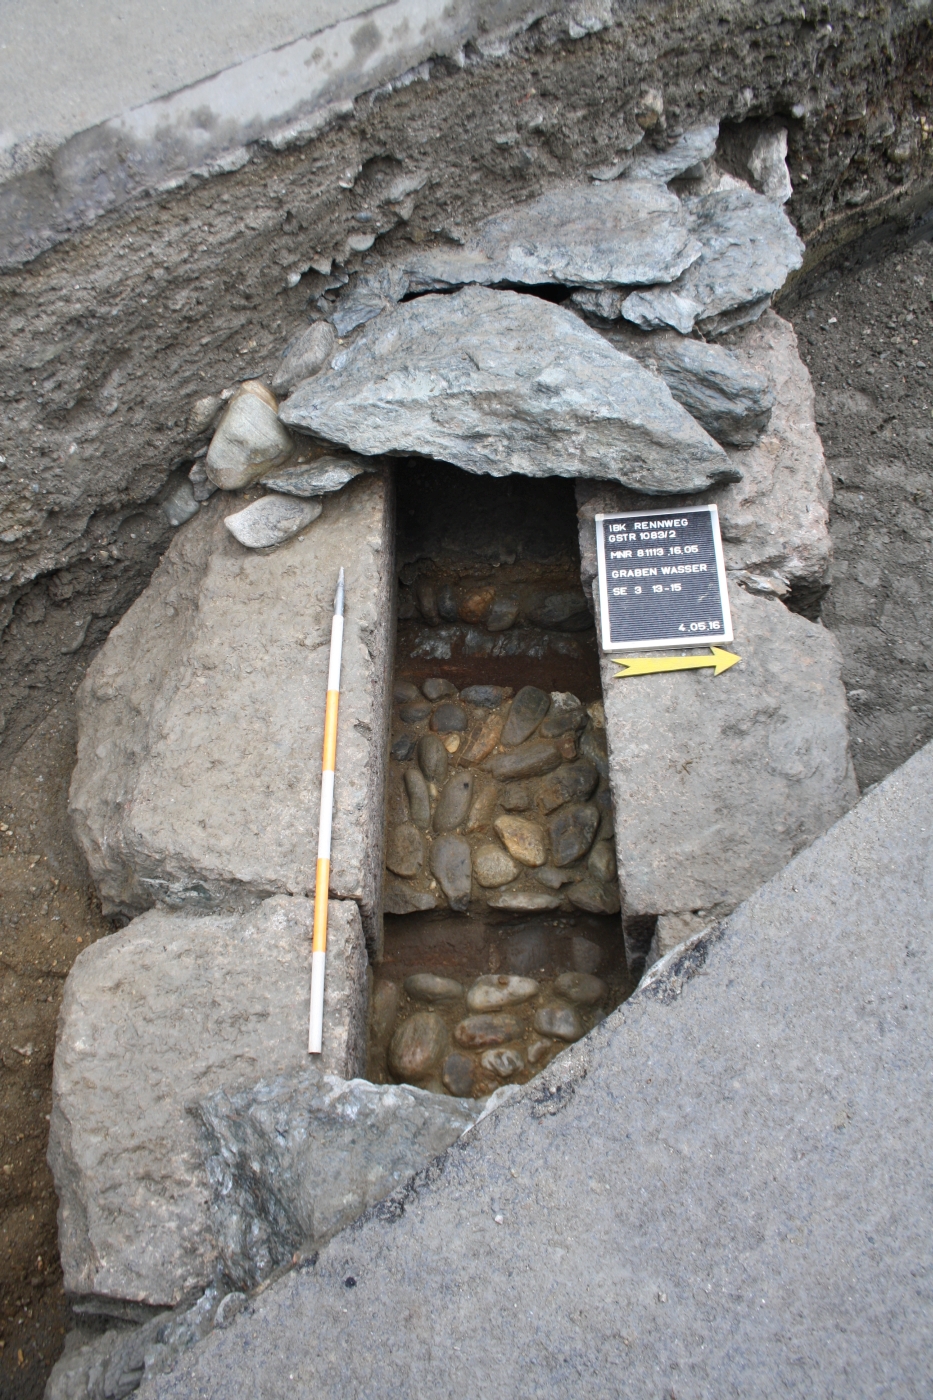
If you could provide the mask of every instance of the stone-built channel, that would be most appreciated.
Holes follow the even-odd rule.
[[[406,1082],[458,1096],[486,1096],[504,1083],[524,1083],[622,1001],[633,988],[624,953],[597,644],[590,608],[581,590],[574,486],[568,480],[475,476],[444,465],[410,462],[397,469],[398,621],[388,769],[384,955],[375,972],[370,1019],[368,1077],[377,1082]]]

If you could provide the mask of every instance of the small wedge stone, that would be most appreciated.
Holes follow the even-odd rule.
[[[569,972],[560,975],[555,981],[554,988],[558,995],[575,1004],[586,1006],[596,1005],[605,1000],[608,993],[607,985],[599,978],[590,974],[579,972]]]
[[[419,768],[413,766],[406,769],[404,779],[412,822],[423,831],[427,831],[431,822],[431,810],[430,797],[425,779]]]
[[[472,764],[483,762],[489,756],[500,741],[504,720],[501,714],[493,712],[484,718],[471,735],[461,757],[462,762]]]
[[[407,823],[389,830],[387,843],[386,866],[397,875],[410,878],[416,876],[424,865],[424,841],[421,833],[413,823]]]
[[[535,1015],[534,1022],[535,1029],[542,1035],[570,1042],[580,1039],[583,1033],[583,1028],[577,1013],[572,1007],[565,1004],[555,1004],[540,1008]]]
[[[224,524],[233,536],[246,547],[255,549],[275,547],[294,537],[322,514],[321,500],[303,500],[299,498],[271,493],[224,519]]]

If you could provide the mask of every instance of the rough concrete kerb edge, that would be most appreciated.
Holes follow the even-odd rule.
[[[250,161],[250,145],[264,144],[278,151],[305,144],[334,122],[352,114],[354,99],[430,74],[419,67],[434,58],[457,59],[470,41],[494,59],[505,53],[511,39],[562,6],[560,0],[453,0],[391,0],[355,16],[214,73],[189,86],[127,110],[55,144],[43,142],[41,134],[25,133],[13,145],[13,167],[0,182],[0,271],[18,267],[97,220],[102,215],[140,196],[170,192],[192,179],[233,172]],[[608,15],[590,26],[600,30],[612,21]]]

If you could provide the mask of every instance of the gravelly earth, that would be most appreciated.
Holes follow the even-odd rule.
[[[862,264],[843,264],[806,287],[780,310],[793,321],[816,388],[818,419],[836,492],[831,524],[836,554],[834,582],[821,616],[840,636],[846,665],[856,766],[862,788],[879,780],[933,736],[933,668],[925,643],[933,621],[933,248],[925,242]],[[112,930],[102,916],[65,822],[65,802],[74,753],[74,708],[69,699],[52,712],[0,772],[0,877],[0,1007],[0,1395],[6,1400],[39,1398],[69,1322],[55,1244],[55,1199],[45,1157],[54,1030],[65,976],[81,947]]]
[[[933,243],[928,241],[861,266],[852,262],[823,277],[795,307],[788,308],[816,389],[817,420],[834,486],[831,530],[835,553],[834,582],[821,612],[824,623],[839,635],[845,661],[844,678],[852,711],[853,756],[861,788],[879,781],[933,736],[933,660],[929,646],[933,622]]]

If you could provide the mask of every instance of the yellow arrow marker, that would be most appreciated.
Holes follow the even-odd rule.
[[[704,668],[714,668],[714,675],[718,675],[740,661],[740,657],[720,647],[711,646],[712,655],[704,655],[677,657],[667,657],[617,658],[615,663],[626,668],[617,672],[616,679],[639,675]]]

